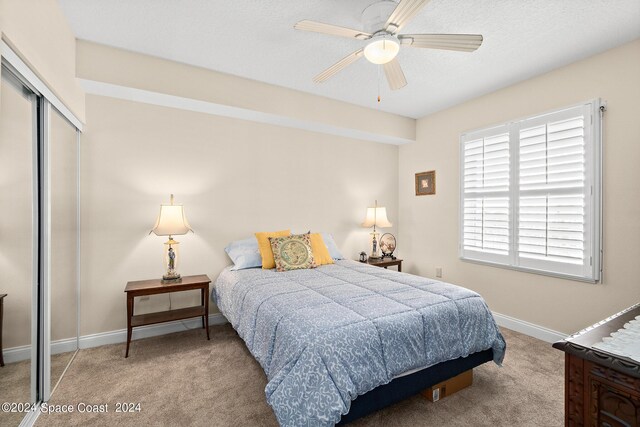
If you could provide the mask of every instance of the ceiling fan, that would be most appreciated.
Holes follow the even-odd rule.
[[[348,55],[313,78],[314,83],[322,83],[363,56],[374,64],[382,65],[391,90],[396,90],[405,86],[407,82],[396,56],[402,46],[417,48],[428,48],[470,52],[474,51],[482,44],[483,36],[471,34],[398,34],[401,28],[406,25],[430,0],[402,0],[398,3],[389,0],[385,0],[372,4],[362,12],[363,31],[307,20],[300,21],[294,25],[294,29],[369,41],[365,46]]]

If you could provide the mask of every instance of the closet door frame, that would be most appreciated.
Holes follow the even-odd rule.
[[[39,274],[39,304],[40,308],[39,325],[39,341],[42,345],[39,353],[42,358],[39,388],[41,392],[42,401],[46,402],[50,399],[51,335],[51,309],[50,305],[51,297],[50,287],[51,281],[51,241],[50,237],[51,221],[51,183],[49,146],[50,140],[50,105],[43,96],[40,100],[39,130],[41,134],[38,139],[40,159],[38,172],[40,185],[39,194],[39,212],[38,217],[40,225],[39,232],[40,255]]]

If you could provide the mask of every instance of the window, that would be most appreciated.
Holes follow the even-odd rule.
[[[461,181],[460,250],[462,259],[501,265],[506,267],[594,282],[600,279],[600,191],[601,185],[600,144],[600,102],[597,100],[554,112],[468,133],[461,136]]]

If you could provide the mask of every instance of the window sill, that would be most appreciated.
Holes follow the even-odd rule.
[[[458,257],[461,261],[476,264],[516,271],[533,274],[547,276],[567,280],[583,282],[591,284],[598,284],[601,282],[596,279],[573,275],[559,273],[527,268],[508,265],[481,260],[462,257]]]

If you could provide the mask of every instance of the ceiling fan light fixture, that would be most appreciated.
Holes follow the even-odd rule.
[[[398,40],[395,36],[388,34],[381,34],[373,37],[364,49],[364,57],[372,63],[380,65],[385,64],[393,60],[397,55],[400,48],[400,44]]]

